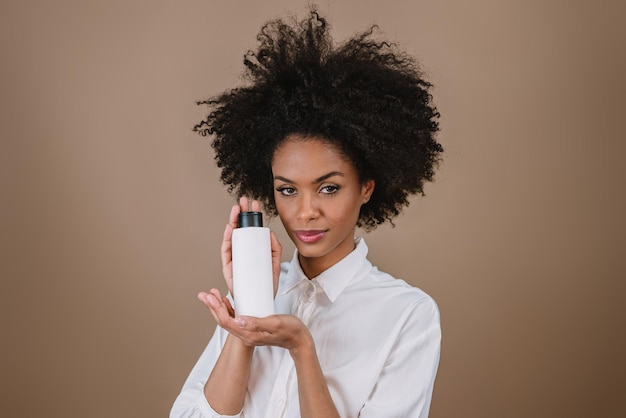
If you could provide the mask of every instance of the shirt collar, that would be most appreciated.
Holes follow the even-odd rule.
[[[339,295],[354,278],[357,273],[367,261],[366,257],[368,252],[368,248],[363,238],[355,238],[356,246],[354,250],[338,262],[311,280],[316,282],[326,294],[330,301],[334,302]],[[294,255],[289,265],[288,274],[283,292],[284,295],[289,292],[303,282],[308,280],[299,263],[297,250],[295,250]]]

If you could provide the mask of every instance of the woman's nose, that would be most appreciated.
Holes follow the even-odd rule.
[[[319,216],[319,212],[316,201],[315,197],[308,194],[302,194],[300,197],[298,204],[299,204],[298,209],[297,216],[299,220],[308,221],[316,218]]]

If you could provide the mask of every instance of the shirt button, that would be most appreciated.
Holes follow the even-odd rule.
[[[279,406],[283,406],[284,402],[284,401],[283,399],[279,399],[277,402]]]
[[[307,290],[307,300],[309,303],[313,301],[315,296],[316,291],[316,287],[315,284],[309,282],[309,286]]]

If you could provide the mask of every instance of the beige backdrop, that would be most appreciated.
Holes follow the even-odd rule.
[[[38,1],[2,1],[0,24],[0,160],[1,361],[0,415],[8,417],[164,417],[215,325],[195,296],[198,291],[222,285],[218,251],[221,234],[232,200],[220,184],[208,141],[190,131],[205,112],[193,102],[238,84],[243,52],[255,46],[255,36],[263,21],[292,12],[303,17],[307,1]],[[331,21],[337,41],[376,22],[390,38],[421,59],[435,84],[434,97],[443,116],[440,140],[446,148],[445,161],[425,198],[414,199],[394,228],[382,227],[367,236],[372,259],[380,268],[423,288],[438,301],[442,314],[443,349],[431,417],[625,417],[624,271],[626,254],[624,141],[626,28],[624,2],[558,1],[326,1],[318,2]]]

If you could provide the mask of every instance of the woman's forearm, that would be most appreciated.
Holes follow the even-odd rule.
[[[313,340],[309,337],[306,343],[295,349],[289,350],[295,364],[298,383],[298,390],[300,406],[300,410],[302,418],[331,418],[335,417],[339,418],[339,415],[332,399],[318,359]]]
[[[229,335],[218,359],[204,387],[204,392],[208,402],[215,411],[223,415],[234,415],[238,413],[242,410],[246,393],[252,358],[254,347],[247,346],[238,338]]]

